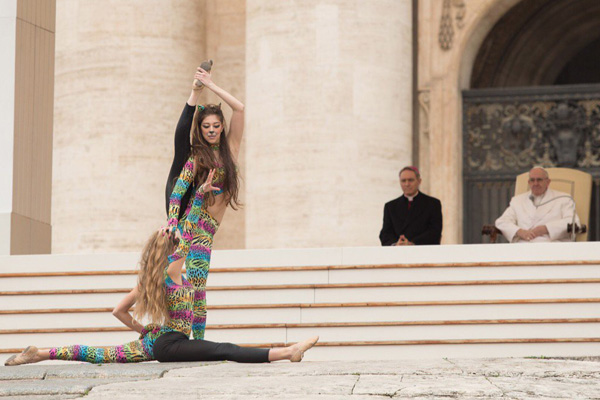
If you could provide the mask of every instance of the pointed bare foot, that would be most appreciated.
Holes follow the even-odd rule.
[[[5,361],[5,366],[13,366],[37,362],[38,348],[34,346],[29,346],[23,350],[20,354],[12,356]]]
[[[304,353],[315,345],[319,341],[319,336],[315,336],[306,340],[293,345],[293,351],[292,355],[290,359],[291,362],[299,362],[302,360]]]

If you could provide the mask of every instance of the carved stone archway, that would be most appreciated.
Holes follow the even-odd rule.
[[[511,8],[493,27],[481,45],[474,63],[469,85],[470,89],[498,87],[546,86],[555,84],[561,72],[569,62],[587,47],[600,39],[600,32],[597,27],[600,16],[600,3],[596,0],[578,0],[576,6],[570,0],[525,0]],[[593,49],[589,49],[586,56],[593,56]]]

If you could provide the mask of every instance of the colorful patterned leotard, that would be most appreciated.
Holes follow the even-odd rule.
[[[193,310],[194,290],[191,284],[182,277],[182,285],[176,284],[169,276],[165,267],[164,274],[164,282],[166,294],[166,301],[170,320],[163,326],[156,326],[148,332],[143,334],[141,338],[123,345],[107,347],[97,347],[81,345],[58,347],[50,349],[50,359],[54,359],[74,361],[83,361],[97,364],[108,363],[133,363],[154,360],[153,346],[156,339],[166,332],[180,332],[190,336],[193,318]]]
[[[186,258],[186,270],[187,278],[195,290],[194,308],[193,335],[194,339],[203,339],[206,325],[206,283],[210,265],[210,260],[213,241],[213,237],[219,226],[218,222],[207,212],[207,205],[204,201],[204,195],[199,188],[195,191],[194,200],[190,202],[182,220],[177,220],[182,197],[191,186],[193,180],[194,158],[190,157],[181,172],[170,199],[169,216],[168,224],[172,227],[176,227],[180,230],[182,238],[177,249],[169,258],[170,263],[182,258]],[[215,196],[221,194],[225,177],[225,170],[222,166],[217,168],[213,180],[212,185],[220,189],[212,192]]]
[[[193,286],[182,276],[182,286],[175,283],[167,273],[167,268],[165,268],[164,273],[166,297],[166,301],[169,315],[169,319],[160,330],[160,334],[168,332],[180,332],[188,336],[190,335],[194,316],[193,312],[194,290]]]

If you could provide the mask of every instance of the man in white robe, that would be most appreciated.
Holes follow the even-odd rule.
[[[513,197],[509,206],[502,216],[495,221],[495,225],[502,233],[509,242],[554,242],[558,241],[565,242],[571,241],[571,234],[567,232],[567,225],[574,222],[579,225],[580,223],[575,210],[575,203],[569,194],[549,189],[550,181],[547,171],[540,167],[533,167],[529,173],[529,182],[530,191]]]

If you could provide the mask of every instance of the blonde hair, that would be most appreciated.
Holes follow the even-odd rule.
[[[166,302],[166,294],[164,286],[164,274],[165,269],[168,265],[168,261],[167,257],[175,250],[178,240],[159,231],[151,235],[143,249],[140,261],[140,268],[138,275],[136,305],[133,314],[134,318],[138,321],[147,316],[152,323],[161,325],[169,321],[169,317]]]

